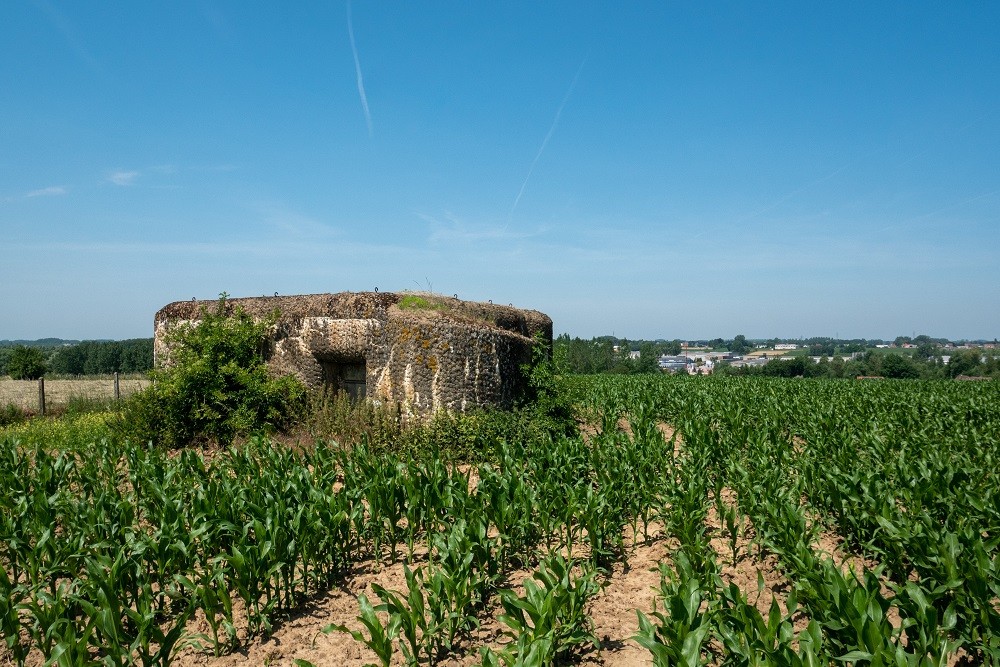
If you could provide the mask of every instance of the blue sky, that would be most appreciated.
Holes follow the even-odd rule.
[[[122,338],[151,336],[154,311],[171,301],[214,296],[420,289],[534,308],[552,315],[557,333],[655,338],[835,336],[890,338],[918,333],[955,338],[993,338],[1000,333],[1000,7],[994,3],[745,3],[431,2],[275,3],[194,1],[121,3],[11,0],[0,4],[0,338]]]

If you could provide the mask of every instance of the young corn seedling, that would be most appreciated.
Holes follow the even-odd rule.
[[[408,590],[405,598],[400,592],[388,590],[374,583],[373,590],[382,602],[377,609],[384,609],[390,616],[390,626],[396,627],[403,640],[398,642],[407,665],[420,665],[422,655],[426,655],[427,661],[433,661],[435,654],[437,628],[432,625],[432,619],[428,617],[428,612],[423,587],[424,580],[423,571],[419,568],[415,572],[403,564]]]
[[[593,624],[585,609],[587,603],[600,589],[594,568],[581,562],[581,575],[571,573],[577,563],[555,552],[544,559],[531,578],[524,581],[525,596],[520,597],[510,590],[500,590],[501,601],[505,612],[497,619],[510,629],[504,632],[513,639],[516,647],[508,657],[514,656],[524,664],[530,654],[537,657],[538,664],[549,664],[588,644],[599,650],[600,644],[593,630]]]
[[[706,662],[704,646],[712,633],[714,609],[711,604],[702,609],[706,596],[705,588],[684,552],[677,552],[676,557],[677,572],[672,571],[665,562],[660,565],[661,580],[659,597],[664,607],[664,611],[653,610],[654,622],[637,609],[639,631],[633,638],[651,653],[655,667],[698,667]]]
[[[782,614],[777,600],[773,598],[766,619],[746,598],[734,583],[722,589],[717,613],[715,634],[725,651],[724,664],[742,667],[788,666],[797,667],[828,665],[831,658],[823,652],[821,628],[817,622],[811,620],[808,627],[798,634],[793,631],[792,619],[797,611],[794,591],[787,601],[788,613]]]
[[[15,586],[7,574],[6,568],[0,568],[0,633],[3,637],[6,647],[17,664],[22,665],[27,657],[30,648],[22,642],[20,636],[21,624],[18,612],[18,608],[24,597],[25,593],[23,586]]]
[[[107,562],[94,562],[88,566],[89,585],[95,588],[85,598],[81,596],[79,603],[85,615],[89,618],[100,641],[100,649],[115,665],[140,664],[144,667],[166,664],[174,647],[180,639],[188,619],[195,609],[191,600],[181,614],[171,617],[164,628],[156,604],[157,596],[148,581],[141,583],[131,591],[122,590],[117,587],[118,577],[129,564],[120,556],[109,567]]]
[[[957,615],[954,608],[954,603],[948,604],[943,614],[939,612],[937,607],[934,603],[938,597],[947,599],[947,589],[942,586],[932,591],[926,591],[916,583],[908,581],[904,586],[895,586],[896,596],[893,601],[898,608],[903,619],[902,628],[907,639],[908,651],[919,656],[925,656],[921,663],[931,667],[942,667],[948,664],[952,655],[962,643],[958,640],[948,638],[949,634],[957,626]]]
[[[203,642],[208,642],[215,657],[219,657],[223,652],[227,652],[234,646],[237,635],[233,617],[233,603],[227,587],[227,572],[224,559],[219,557],[212,560],[200,573],[196,583],[187,578],[181,580],[184,587],[189,591],[193,591],[197,606],[203,611],[205,619],[209,626],[211,635],[200,634],[189,637],[189,643],[199,648],[203,648]]]
[[[386,611],[387,605],[383,604],[373,607],[365,594],[360,594],[359,599],[361,613],[357,618],[368,631],[368,639],[359,631],[350,629],[343,625],[331,624],[324,627],[321,633],[342,632],[350,634],[355,640],[363,644],[373,651],[379,658],[382,667],[389,667],[394,650],[394,644],[401,628],[402,617],[398,615],[390,615],[388,622],[385,626],[378,617],[378,612]]]
[[[425,637],[425,652],[436,658],[454,649],[457,636],[478,625],[478,620],[472,612],[480,594],[474,587],[474,583],[467,577],[459,573],[453,574],[440,567],[432,567],[423,579],[426,592],[426,606],[429,618],[430,635]]]
[[[739,558],[739,541],[743,534],[744,521],[738,510],[737,506],[726,503],[717,494],[716,499],[716,510],[718,515],[724,524],[730,552],[731,564],[735,567]]]

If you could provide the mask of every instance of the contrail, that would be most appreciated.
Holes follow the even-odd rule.
[[[801,193],[813,187],[831,179],[848,168],[849,165],[845,164],[825,176],[810,182],[768,204],[761,208],[740,217],[734,222],[739,223],[751,219],[776,208]]]
[[[534,169],[553,134],[558,124],[561,114],[569,99],[574,89],[581,72],[586,62],[585,58],[579,66],[563,99],[557,110],[553,121],[539,149],[530,165],[529,169],[510,210],[508,217],[508,225],[525,190]]]
[[[350,0],[347,3],[347,24],[356,73],[357,86],[366,121],[370,138],[373,133],[373,128],[371,116],[367,100],[359,58],[354,35]]]
[[[1000,194],[1000,190],[993,190],[944,206],[930,212],[914,216],[900,222],[880,228],[876,231],[885,231],[902,227],[924,219],[933,217],[946,211],[971,203]]]

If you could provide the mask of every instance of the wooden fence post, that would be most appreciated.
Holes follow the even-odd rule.
[[[45,399],[44,382],[44,378],[38,378],[38,411],[40,416],[45,416]]]
[[[114,396],[116,402],[120,399],[120,392],[119,373],[115,371],[114,376]]]

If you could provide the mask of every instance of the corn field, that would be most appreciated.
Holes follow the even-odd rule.
[[[117,442],[92,415],[88,423],[0,434],[0,660],[15,664],[102,665],[164,665],[192,653],[208,659],[265,639],[307,602],[337,587],[360,560],[403,569],[406,585],[357,595],[354,623],[328,623],[321,632],[351,636],[371,664],[388,665],[467,664],[495,665],[616,664],[612,650],[595,632],[590,605],[639,544],[665,539],[670,554],[659,563],[654,605],[629,612],[635,643],[653,665],[899,665],[1000,664],[1000,392],[994,383],[809,381],[777,379],[580,376],[561,381],[586,427],[575,438],[530,431],[521,439],[484,437],[475,456],[458,459],[437,446],[395,455],[379,447],[321,442],[297,449],[261,437],[208,456],[194,449],[174,452]],[[763,568],[771,562],[788,584],[779,588],[737,586],[728,575],[737,564]],[[475,631],[489,622],[499,628],[496,641],[477,645]],[[820,546],[822,536],[836,536],[840,556]]]

